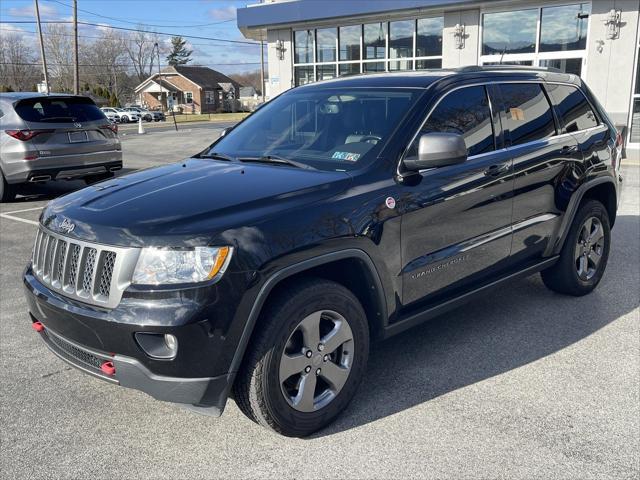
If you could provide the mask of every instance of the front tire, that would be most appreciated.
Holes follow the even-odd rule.
[[[604,273],[608,259],[611,239],[609,214],[603,204],[595,200],[589,200],[581,206],[575,217],[557,263],[550,268],[541,272],[543,282],[550,289],[559,293],[576,296],[586,295],[596,288]]]
[[[346,288],[334,282],[320,279],[306,279],[284,291],[272,300],[259,320],[260,324],[248,348],[246,356],[234,385],[234,398],[239,407],[249,418],[274,431],[287,436],[306,436],[326,426],[344,410],[354,395],[365,371],[369,349],[369,332],[365,312],[355,296]]]
[[[129,117],[127,116],[122,116],[121,118],[121,122],[124,123],[129,123]]]

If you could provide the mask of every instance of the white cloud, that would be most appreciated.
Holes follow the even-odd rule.
[[[29,5],[26,5],[22,7],[14,7],[9,9],[8,12],[10,16],[23,17],[31,17],[35,18],[35,8],[33,4]],[[47,4],[39,3],[39,10],[41,18],[48,18],[53,17],[57,15],[57,10],[54,6]]]
[[[209,16],[214,19],[222,21],[226,20],[235,19],[236,17],[236,7],[232,6],[227,6],[227,7],[212,9],[208,11]]]

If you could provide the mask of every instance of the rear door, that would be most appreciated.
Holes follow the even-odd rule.
[[[417,154],[417,143],[421,134],[437,131],[457,133],[464,137],[469,155],[465,163],[421,171],[418,179],[405,187],[401,200],[407,206],[402,218],[401,236],[402,254],[403,304],[408,307],[418,301],[429,302],[462,291],[491,277],[501,270],[508,259],[511,245],[512,183],[511,176],[512,162],[501,144],[501,126],[488,94],[493,89],[483,85],[473,85],[452,90],[443,97],[428,117],[407,153],[407,157]]]
[[[110,124],[104,113],[89,98],[65,96],[61,97],[50,96],[31,98],[19,101],[15,107],[17,113],[25,122],[29,129],[40,131],[32,140],[37,149],[40,158],[47,158],[77,156],[84,156],[87,161],[92,161],[88,155],[104,152],[115,152],[119,147],[116,134],[109,128]]]
[[[548,96],[541,82],[515,82],[499,84],[501,111],[505,133],[506,146],[513,161],[514,185],[512,262],[526,261],[541,257],[561,220],[562,208],[562,183],[575,181],[575,168],[582,160],[582,155],[573,136],[560,131]]]

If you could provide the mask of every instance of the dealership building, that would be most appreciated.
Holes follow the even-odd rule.
[[[268,99],[292,87],[345,75],[374,72],[450,68],[471,65],[509,64],[556,68],[583,77],[609,113],[617,127],[625,133],[628,156],[640,156],[640,49],[639,18],[640,0],[594,0],[589,2],[510,0],[269,0],[237,10],[237,25],[247,38],[264,41],[267,49],[268,71],[265,90]]]

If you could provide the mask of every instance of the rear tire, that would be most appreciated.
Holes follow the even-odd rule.
[[[0,203],[4,203],[9,202],[14,200],[16,194],[15,187],[12,185],[7,183],[4,175],[0,171]]]
[[[129,117],[127,116],[122,116],[121,118],[121,122],[124,123],[129,123]]]
[[[580,296],[588,294],[598,285],[605,271],[610,249],[610,224],[608,212],[601,202],[594,200],[589,200],[582,205],[576,214],[557,263],[548,269],[541,272],[542,279],[545,285],[553,291],[567,295]]]
[[[243,413],[261,425],[286,436],[306,436],[326,426],[344,410],[354,395],[365,372],[369,349],[369,332],[365,312],[356,298],[348,289],[334,282],[320,279],[304,279],[270,301],[259,320],[260,324],[251,341],[234,385],[234,399]]]

